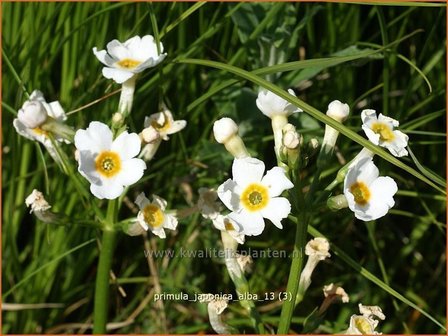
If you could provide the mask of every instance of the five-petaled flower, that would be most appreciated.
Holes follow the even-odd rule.
[[[370,109],[362,110],[361,116],[363,124],[362,128],[370,141],[375,144],[386,148],[395,156],[400,157],[409,155],[405,147],[407,146],[409,137],[399,130],[394,130],[394,128],[399,126],[399,122],[392,118],[385,116],[380,113],[378,117],[377,116],[375,110]]]
[[[59,158],[52,142],[49,136],[49,132],[41,128],[48,120],[53,120],[58,123],[62,123],[67,119],[63,109],[58,101],[47,103],[41,91],[35,89],[31,94],[29,100],[25,101],[22,107],[18,112],[18,118],[13,120],[13,125],[19,134],[30,140],[37,141],[43,144],[54,159],[59,162]],[[54,136],[55,140],[64,141],[64,139],[55,133]]]
[[[232,168],[233,180],[229,179],[218,187],[218,195],[221,200],[231,212],[228,216],[230,219],[242,226],[244,235],[260,235],[265,227],[264,218],[268,218],[276,227],[282,228],[281,220],[287,217],[292,209],[290,203],[285,197],[278,197],[285,189],[290,189],[294,186],[290,180],[286,177],[284,169],[280,167],[275,167],[268,171],[264,177],[265,165],[263,162],[255,158],[243,158],[234,160]]]
[[[344,194],[347,200],[349,208],[355,213],[355,217],[361,220],[366,221],[374,220],[386,215],[389,210],[395,203],[393,197],[397,191],[397,183],[390,177],[379,177],[379,173],[378,169],[373,162],[371,158],[367,157],[356,163],[348,172],[345,178],[344,185]]]
[[[104,77],[111,79],[120,84],[131,78],[136,74],[141,72],[146,69],[157,65],[165,58],[167,54],[158,54],[156,43],[152,35],[141,36],[135,36],[122,43],[115,39],[107,44],[107,50],[102,50],[98,51],[96,47],[93,48],[93,52],[98,59],[106,66],[102,70]],[[160,51],[163,52],[163,46],[160,41]]]
[[[96,121],[92,121],[86,130],[78,130],[75,135],[75,145],[79,152],[79,164],[78,171],[91,183],[90,188],[93,195],[100,199],[115,199],[121,195],[125,187],[136,183],[143,175],[146,165],[144,161],[134,157],[138,155],[140,151],[141,143],[139,136],[135,133],[130,134],[126,131],[122,132],[114,141],[112,132],[107,125]]]
[[[187,123],[185,120],[174,120],[172,113],[168,109],[164,109],[163,111],[153,114],[148,117],[146,117],[144,123],[144,127],[147,128],[151,127],[155,129],[163,140],[169,140],[168,134],[170,135],[178,132],[185,128]]]
[[[176,217],[172,214],[170,214],[165,211],[167,204],[166,200],[156,195],[151,196],[153,198],[152,202],[146,197],[144,193],[140,193],[136,198],[135,202],[139,207],[140,210],[137,216],[137,221],[146,232],[149,228],[152,233],[162,238],[166,238],[165,229],[175,230],[177,226],[178,222]]]

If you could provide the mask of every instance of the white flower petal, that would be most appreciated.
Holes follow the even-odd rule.
[[[141,141],[139,136],[135,133],[130,134],[126,131],[124,131],[114,140],[111,146],[111,150],[118,153],[123,161],[124,160],[135,157],[139,154],[141,146]]]
[[[98,51],[96,47],[94,47],[93,50],[94,55],[95,55],[100,62],[107,66],[111,67],[117,61],[110,57],[110,55],[104,50]]]
[[[64,110],[59,102],[60,101],[55,101],[48,104],[49,106],[49,110],[47,110],[49,116],[50,116],[59,121],[65,121],[67,118]]]
[[[122,185],[127,186],[131,185],[137,182],[143,176],[146,165],[144,161],[140,159],[136,158],[132,158],[121,162],[121,169],[116,178]]]
[[[371,128],[364,124],[363,126],[362,124],[362,129],[363,129],[367,137],[373,144],[378,145],[379,145],[380,139],[380,134],[375,133]]]
[[[148,198],[146,197],[144,191],[137,196],[137,197],[134,203],[137,204],[140,209],[141,210],[145,208],[146,206],[150,204],[150,202]]]
[[[185,128],[187,123],[185,120],[177,120],[173,122],[171,126],[166,132],[166,134],[173,134],[178,132]]]
[[[80,152],[79,150],[79,158],[78,162],[79,164],[78,169],[79,173],[87,179],[90,183],[97,184],[101,184],[101,180],[96,170],[94,157],[90,151],[81,150]]]
[[[152,203],[157,205],[161,210],[165,210],[167,206],[167,201],[164,199],[156,195],[153,195],[152,198],[153,198],[153,202]]]
[[[385,116],[384,115],[380,113],[378,117],[378,121],[384,123],[388,125],[392,128],[397,127],[399,126],[399,122],[391,117]]]
[[[112,142],[112,132],[107,125],[96,121],[92,121],[86,130],[78,130],[75,135],[75,145],[78,150],[87,150],[93,153],[98,153],[101,151],[110,149]]]
[[[157,236],[163,239],[167,238],[166,237],[165,231],[164,231],[163,227],[159,227],[155,229],[154,230],[151,226],[150,228],[152,233]]]
[[[372,109],[366,109],[361,112],[361,117],[363,124],[369,125],[374,122],[377,122],[378,120],[376,115],[376,111]]]
[[[178,220],[177,219],[174,215],[170,214],[165,214],[164,223],[163,222],[163,227],[168,229],[175,230],[178,224]]]
[[[244,189],[248,184],[261,181],[265,168],[264,162],[258,159],[254,158],[243,158],[241,159],[234,159],[232,167],[232,171],[233,179],[238,185]]]
[[[261,181],[262,184],[268,187],[270,197],[274,197],[278,196],[285,190],[290,189],[294,187],[293,183],[286,177],[285,170],[280,167],[274,167],[268,171]]]
[[[261,214],[257,212],[258,213],[250,213],[244,210],[239,213],[231,212],[228,216],[230,219],[236,222],[243,227],[243,232],[245,235],[254,236],[259,235],[263,232],[265,225],[264,220]]]
[[[291,211],[291,207],[290,203],[286,198],[282,197],[273,197],[269,202],[265,208],[261,210],[261,215],[265,218],[269,219],[272,223],[280,229],[284,228],[281,223],[281,220],[287,217]]]
[[[241,209],[240,200],[240,188],[233,180],[229,179],[218,187],[217,192],[219,199],[224,203],[226,207],[232,211],[238,211]]]
[[[90,190],[94,196],[100,199],[114,199],[119,197],[122,193],[124,189],[124,187],[119,183],[112,179],[107,180],[103,179],[101,185],[97,184],[91,184],[90,186]]]
[[[112,68],[104,67],[102,71],[103,76],[109,79],[113,79],[116,83],[121,84],[131,78],[134,74],[133,72],[122,70]]]
[[[131,57],[129,50],[119,41],[115,39],[114,39],[107,44],[107,51],[111,57],[112,57],[118,60],[126,59]]]

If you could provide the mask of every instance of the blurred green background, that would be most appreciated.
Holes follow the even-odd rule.
[[[93,295],[98,250],[95,241],[72,252],[67,252],[100,235],[96,230],[70,224],[61,227],[38,222],[25,206],[24,199],[35,188],[44,191],[54,210],[75,218],[86,216],[78,194],[44,149],[17,134],[11,124],[25,99],[22,85],[29,91],[41,89],[48,101],[59,100],[68,113],[119,89],[118,85],[102,77],[100,64],[92,53],[92,47],[102,49],[114,38],[124,41],[135,35],[154,34],[149,14],[154,15],[168,58],[160,65],[139,77],[129,130],[140,133],[145,116],[157,112],[162,101],[172,110],[176,118],[188,120],[187,128],[164,142],[141,182],[127,194],[131,204],[139,192],[154,193],[167,199],[171,209],[182,209],[196,202],[198,187],[218,187],[229,175],[232,158],[213,138],[211,131],[214,120],[228,115],[240,123],[240,132],[252,154],[266,162],[268,168],[275,164],[270,123],[256,108],[255,101],[259,88],[244,80],[207,96],[209,90],[235,77],[229,73],[175,62],[186,57],[221,61],[250,71],[263,67],[291,61],[352,55],[393,42],[413,32],[417,33],[383,53],[330,67],[316,64],[304,69],[268,75],[267,79],[284,88],[293,88],[300,98],[324,113],[330,100],[338,99],[351,105],[351,116],[345,124],[362,135],[360,115],[362,108],[371,108],[399,120],[401,129],[410,136],[409,146],[415,156],[400,159],[405,163],[431,176],[446,176],[446,9],[443,4],[364,5],[329,3],[54,3],[2,3],[2,197],[3,201],[2,248],[3,333],[90,333],[89,325],[92,321]],[[444,324],[446,313],[445,196],[408,174],[376,157],[381,175],[393,176],[399,187],[395,206],[388,216],[371,223],[358,222],[347,208],[336,213],[324,210],[311,224],[361,265]],[[112,282],[110,304],[111,333],[191,333],[212,332],[204,304],[179,301],[154,302],[153,295],[159,282],[162,293],[235,293],[222,261],[215,258],[153,258],[154,265],[149,266],[144,254],[144,249],[206,249],[220,246],[219,233],[209,222],[196,215],[180,221],[177,233],[170,233],[166,239],[119,236],[112,269],[118,279]],[[322,287],[332,282],[342,285],[350,296],[350,303],[333,305],[315,333],[339,333],[347,329],[350,315],[358,313],[357,303],[381,306],[387,318],[377,329],[384,333],[445,333],[440,327],[369,281],[334,255],[318,267],[306,297],[294,313],[291,332],[300,332],[304,320],[323,300]],[[285,290],[291,260],[259,258],[255,260],[249,279],[252,292],[261,294]],[[261,236],[248,238],[242,249],[292,251],[295,228],[294,223],[286,223],[282,231],[269,224]],[[93,105],[69,114],[67,124],[84,129],[91,120],[109,122],[118,102],[118,95],[113,95]],[[350,159],[362,148],[348,138],[340,137],[336,158],[325,173],[329,183],[343,161]],[[323,125],[303,113],[291,119],[306,139],[323,137]],[[268,330],[275,331],[279,321],[281,302],[256,303]],[[253,331],[240,306],[234,301],[225,312],[225,320],[247,334]],[[132,208],[125,204],[119,213],[122,219],[132,216]],[[302,172],[305,179],[313,174],[314,165]],[[73,155],[74,147],[64,144],[69,157]]]

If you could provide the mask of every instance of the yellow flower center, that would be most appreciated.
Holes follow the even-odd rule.
[[[105,177],[110,178],[116,175],[121,169],[121,161],[119,156],[117,153],[110,151],[103,151],[96,157],[95,161],[95,165],[96,171]]]
[[[159,227],[163,224],[164,220],[164,215],[161,209],[157,206],[153,204],[148,204],[143,210],[144,219],[147,224],[153,228],[155,228]]]
[[[48,136],[48,132],[44,130],[39,127],[37,127],[31,130],[38,135]]]
[[[387,124],[379,122],[377,122],[372,124],[371,128],[374,133],[379,134],[381,142],[382,141],[389,142],[393,140],[394,140],[395,136],[392,130]]]
[[[260,184],[254,183],[247,186],[240,196],[240,200],[245,209],[252,212],[261,210],[267,206],[269,199],[268,189],[264,186]]]
[[[365,317],[356,317],[354,318],[356,329],[358,329],[363,335],[368,334],[372,334],[373,332],[371,325],[368,322]]]
[[[370,191],[367,185],[363,182],[356,182],[350,187],[350,191],[353,195],[356,203],[357,203],[361,205],[366,205],[368,202],[371,196]]]
[[[171,126],[171,124],[169,119],[164,113],[164,121],[161,123],[160,123],[156,120],[155,119],[151,121],[151,126],[155,128],[158,132],[164,132],[168,130]]]
[[[142,62],[135,60],[127,58],[116,63],[119,67],[130,70],[131,69],[133,69],[142,63]]]

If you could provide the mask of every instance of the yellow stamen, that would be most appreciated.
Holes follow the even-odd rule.
[[[142,63],[142,62],[135,60],[127,58],[116,63],[119,67],[130,70],[131,69],[133,69]]]
[[[260,184],[254,183],[247,186],[240,196],[240,200],[242,204],[247,210],[252,212],[254,211],[258,211],[266,207],[268,203],[269,199],[268,189],[264,186]]]
[[[48,136],[48,132],[44,130],[39,127],[37,127],[31,130],[38,135],[42,135],[47,137]]]
[[[377,122],[372,124],[371,128],[374,133],[379,134],[381,142],[382,141],[389,142],[393,140],[394,140],[395,136],[392,130],[387,124],[379,122]]]
[[[368,322],[365,317],[355,317],[354,319],[356,328],[364,335],[367,334],[372,334],[373,332],[371,325]]]
[[[357,203],[361,205],[366,205],[368,202],[371,196],[370,191],[367,185],[363,182],[356,182],[350,187],[350,191],[353,195],[356,203]]]
[[[151,121],[151,126],[155,128],[158,132],[164,132],[168,130],[171,127],[171,123],[167,115],[162,112],[163,114],[163,122],[161,123],[157,122],[159,121],[155,119]]]
[[[144,219],[147,224],[153,228],[155,228],[159,227],[163,224],[164,220],[164,215],[161,209],[157,206],[153,204],[150,204],[144,207],[143,211]]]
[[[114,176],[121,171],[121,161],[119,156],[117,153],[110,151],[103,151],[96,157],[95,161],[95,165],[96,171],[105,177],[109,178]]]

